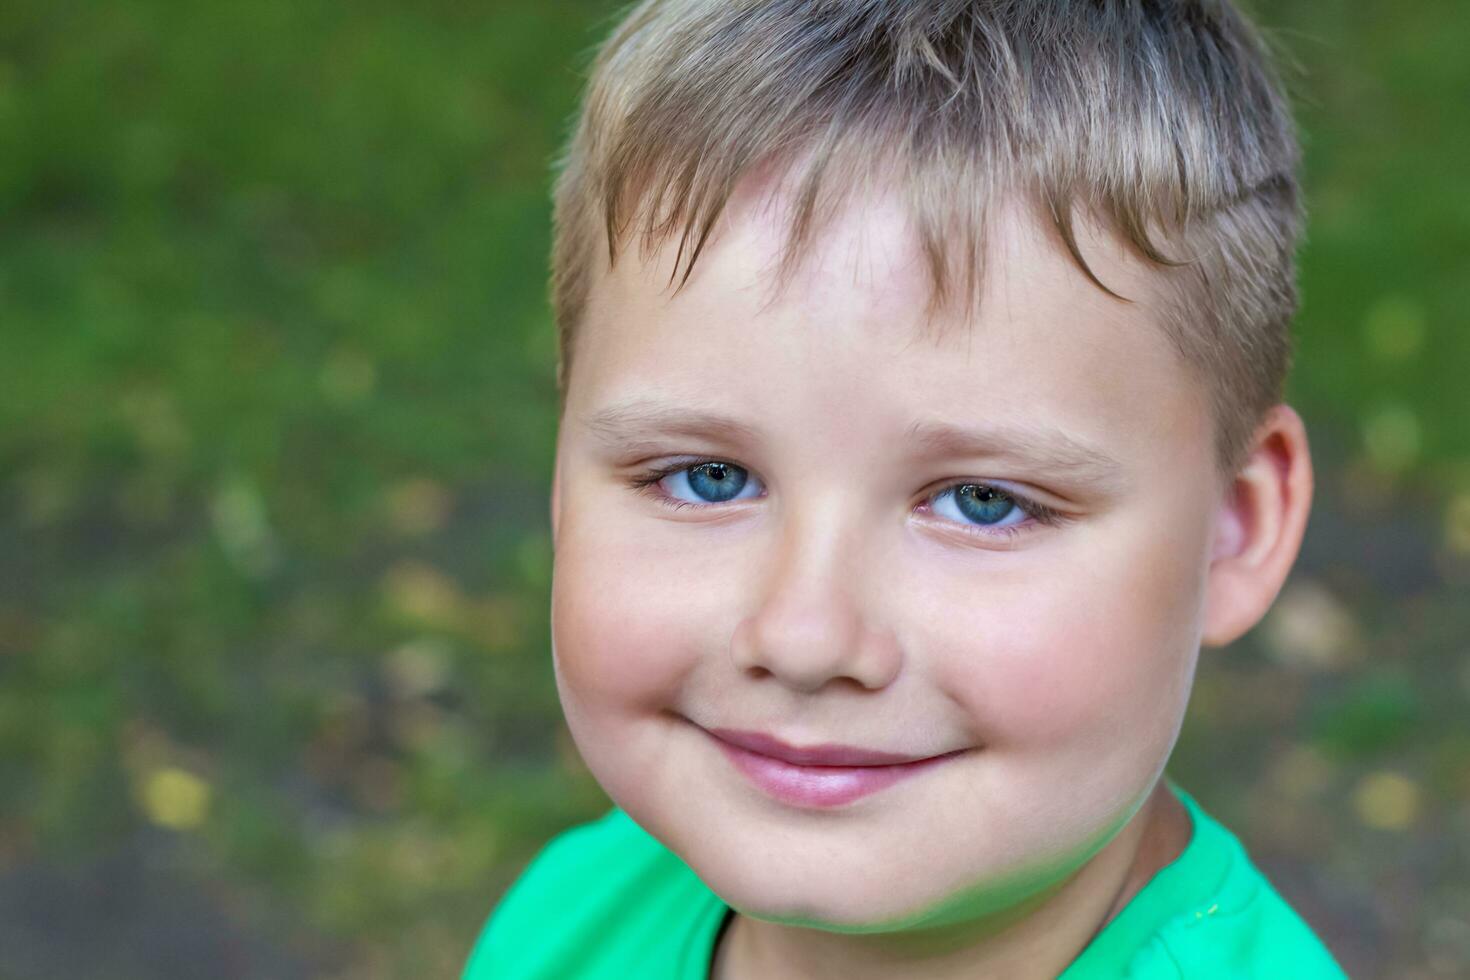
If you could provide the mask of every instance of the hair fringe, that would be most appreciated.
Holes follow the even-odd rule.
[[[646,257],[667,242],[676,248],[670,288],[686,286],[741,181],[763,167],[785,170],[793,191],[780,278],[787,281],[842,200],[880,178],[905,188],[932,287],[930,314],[955,306],[970,315],[980,296],[985,225],[993,198],[1018,192],[1039,204],[1073,262],[1094,285],[1119,301],[1129,301],[1098,278],[1078,244],[1078,214],[1101,219],[1166,278],[1173,300],[1164,325],[1174,345],[1211,388],[1222,467],[1233,468],[1258,419],[1280,396],[1290,358],[1289,326],[1297,305],[1294,252],[1301,233],[1298,140],[1267,37],[1226,0],[644,0],[631,9],[598,53],[575,131],[557,165],[552,288],[559,333],[558,384],[565,389],[590,283],[632,239]]]

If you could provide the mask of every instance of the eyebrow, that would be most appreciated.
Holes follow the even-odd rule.
[[[759,432],[752,426],[728,416],[641,399],[616,404],[583,418],[584,425],[606,446],[626,449],[659,436],[711,436],[731,442],[755,442]]]
[[[904,437],[919,453],[940,456],[992,457],[1013,459],[1044,472],[1097,484],[1115,490],[1123,484],[1124,466],[1110,454],[1059,429],[1029,425],[988,426],[978,430],[939,421],[925,420],[911,424]]]
[[[1037,425],[986,426],[977,429],[937,420],[919,420],[907,428],[904,439],[914,457],[929,456],[1004,458],[1051,475],[1093,483],[1110,490],[1122,486],[1124,469],[1121,463],[1109,454],[1058,429]],[[732,443],[757,443],[760,430],[730,416],[641,399],[618,403],[583,418],[583,424],[606,447],[624,450],[654,447],[659,436],[711,437]]]

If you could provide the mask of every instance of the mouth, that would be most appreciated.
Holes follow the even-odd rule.
[[[724,729],[705,730],[738,771],[766,795],[786,804],[804,808],[827,809],[842,806],[938,766],[967,751],[963,749],[934,755],[902,754],[831,743],[802,747],[793,746],[763,733]]]

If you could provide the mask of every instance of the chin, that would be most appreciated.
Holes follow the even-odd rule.
[[[925,917],[925,910],[939,899],[935,895],[914,904],[894,901],[894,896],[870,894],[851,888],[833,887],[818,889],[807,886],[797,893],[783,892],[766,883],[764,887],[749,889],[733,888],[722,891],[715,883],[707,881],[723,900],[742,914],[758,919],[793,926],[853,934],[886,932],[908,927]]]
[[[837,846],[820,851],[797,844],[789,850],[765,837],[737,841],[719,836],[678,839],[675,849],[702,880],[732,908],[755,919],[832,932],[854,934],[939,929],[993,916],[1004,918],[1050,892],[1085,864],[1105,839],[1046,853],[1019,864],[994,851],[914,853],[906,843],[899,853],[882,854]]]
[[[771,922],[841,933],[876,933],[912,928],[943,918],[948,913],[956,882],[944,881],[908,862],[887,872],[866,862],[860,865],[834,863],[832,859],[802,860],[790,855],[767,854],[756,857],[737,848],[710,853],[683,851],[684,860],[721,899],[744,915]]]

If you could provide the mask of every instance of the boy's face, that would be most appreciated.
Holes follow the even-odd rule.
[[[985,292],[974,318],[925,324],[928,278],[898,206],[886,197],[857,202],[828,227],[788,288],[775,294],[770,284],[786,226],[740,197],[683,292],[669,294],[672,248],[641,262],[634,248],[596,286],[580,333],[558,446],[553,634],[558,683],[569,726],[589,767],[617,804],[675,851],[727,902],[755,917],[850,928],[938,922],[1011,905],[1076,869],[1134,815],[1157,781],[1182,719],[1199,644],[1205,581],[1220,489],[1205,398],[1161,332],[1153,275],[1097,231],[1082,244],[1096,273],[1133,304],[1108,297],[1082,276],[1051,236],[1016,206],[997,215],[987,245]]]

